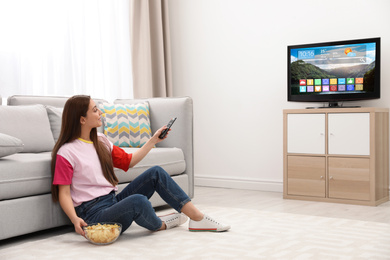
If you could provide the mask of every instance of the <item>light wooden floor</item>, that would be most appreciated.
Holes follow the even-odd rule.
[[[283,193],[232,189],[201,187],[196,186],[195,189],[195,197],[192,202],[202,210],[202,207],[213,206],[230,208],[253,209],[265,211],[288,213],[306,215],[319,216],[350,219],[385,223],[390,224],[390,201],[376,207],[329,203],[292,200],[285,200],[281,197]],[[15,246],[19,244],[62,234],[69,232],[73,232],[73,227],[62,227],[59,228],[0,241],[0,249]],[[156,209],[157,213],[161,208]]]

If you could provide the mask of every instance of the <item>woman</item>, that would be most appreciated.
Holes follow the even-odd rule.
[[[166,126],[159,129],[145,145],[132,154],[128,154],[122,149],[114,145],[102,134],[97,132],[96,128],[102,125],[101,118],[102,112],[96,107],[95,103],[89,96],[77,95],[68,99],[63,109],[61,132],[58,140],[52,152],[52,193],[53,201],[58,202],[73,224],[78,234],[85,235],[82,227],[88,223],[107,222],[118,222],[122,224],[122,232],[126,230],[134,221],[139,225],[153,231],[163,230],[175,227],[184,223],[190,218],[189,231],[227,231],[231,226],[220,224],[198,210],[185,193],[161,167],[155,166],[146,171],[130,183],[120,193],[116,194],[118,181],[114,171],[114,166],[126,171],[141,161],[156,144],[164,140],[158,137]],[[155,191],[172,207],[183,214],[176,213],[161,217],[157,217],[149,199]]]

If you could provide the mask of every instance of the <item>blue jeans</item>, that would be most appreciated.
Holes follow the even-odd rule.
[[[161,228],[162,222],[157,216],[149,200],[154,193],[156,191],[164,201],[168,203],[171,207],[180,212],[183,206],[191,200],[187,195],[168,174],[165,170],[158,166],[149,169],[129,183],[121,192],[116,195],[114,191],[108,194],[83,203],[75,208],[78,216],[88,223],[109,222],[117,222],[122,224],[122,233],[135,221],[139,225],[150,230],[155,231]]]

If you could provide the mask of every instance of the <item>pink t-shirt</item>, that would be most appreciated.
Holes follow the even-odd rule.
[[[91,200],[100,196],[106,195],[113,190],[117,191],[117,187],[108,182],[104,176],[98,156],[93,143],[82,139],[77,139],[73,141],[65,144],[59,149],[57,154],[55,171],[53,183],[55,185],[70,185],[71,196],[75,207],[80,205],[83,202]],[[122,149],[113,146],[113,144],[102,134],[98,132],[99,140],[106,144],[112,155],[114,160],[114,167],[118,163],[115,156],[118,152],[124,155],[121,158],[121,164],[127,165],[127,170],[132,156],[127,154]],[[125,169],[126,165],[122,168]]]

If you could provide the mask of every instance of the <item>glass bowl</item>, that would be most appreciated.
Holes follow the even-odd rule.
[[[83,227],[84,233],[85,231],[85,236],[90,243],[97,245],[105,245],[110,244],[116,241],[120,234],[122,229],[122,225],[120,223],[110,222],[102,222],[98,223],[93,223]]]

